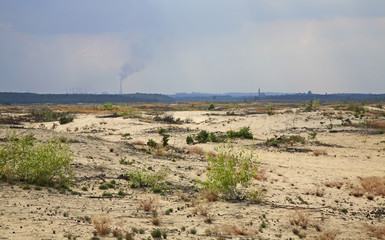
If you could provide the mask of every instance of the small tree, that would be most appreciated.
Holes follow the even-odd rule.
[[[216,156],[208,154],[207,157],[210,167],[206,172],[207,179],[204,181],[197,180],[203,187],[214,192],[218,192],[223,194],[226,199],[243,199],[246,195],[245,191],[240,191],[239,186],[246,188],[248,184],[257,173],[258,163],[257,158],[253,155],[252,151],[246,152],[244,149],[240,150],[235,150],[230,142],[227,146],[223,145],[217,150],[218,154]]]

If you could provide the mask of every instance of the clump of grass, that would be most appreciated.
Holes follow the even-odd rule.
[[[354,196],[358,197],[362,196],[366,193],[368,193],[375,196],[385,196],[385,176],[383,177],[374,176],[370,177],[360,178],[360,186],[353,186],[351,189],[351,194]]]
[[[156,199],[152,197],[148,197],[150,198],[143,199],[139,201],[139,204],[144,211],[149,212],[155,212],[157,211],[159,207],[159,203],[158,203],[157,199]]]
[[[130,181],[130,187],[133,188],[137,188],[150,187],[154,189],[166,190],[168,187],[164,180],[167,176],[169,171],[167,170],[169,169],[163,169],[157,172],[153,173],[148,170],[144,167],[145,168],[133,170],[125,174],[126,178]]]
[[[242,227],[238,227],[234,225],[224,225],[222,228],[223,231],[229,234],[235,235],[246,236],[250,235],[251,233],[248,228]]]
[[[336,187],[337,189],[341,189],[344,184],[343,182],[337,181],[332,181],[334,182],[329,182],[325,183],[325,186],[328,187]]]
[[[110,226],[111,222],[111,220],[109,217],[105,216],[95,216],[97,217],[93,217],[92,220],[94,224],[94,226],[98,234],[103,236],[109,234],[111,230]]]
[[[289,222],[290,220],[290,224],[293,225],[301,227],[304,229],[306,229],[308,227],[309,223],[309,217],[305,212],[296,210],[291,216]]]
[[[366,224],[364,227],[366,229],[370,236],[379,239],[384,239],[385,237],[385,225],[383,226],[378,226]]]
[[[45,185],[66,184],[70,183],[73,176],[73,171],[71,167],[72,158],[72,154],[69,150],[69,146],[63,146],[61,142],[57,139],[52,139],[47,142],[37,142],[33,135],[30,134],[24,137],[18,138],[15,136],[8,140],[4,147],[0,148],[0,178],[10,181],[23,181],[30,184]]]
[[[203,148],[197,146],[193,146],[188,148],[188,152],[191,154],[203,156],[205,156],[206,153],[205,152],[203,149]]]
[[[314,150],[313,153],[314,157],[315,156],[325,155],[324,156],[328,155],[326,151],[324,150]]]
[[[99,189],[104,190],[112,188],[116,188],[115,187],[116,182],[113,180],[112,181],[104,183],[100,185],[99,184]]]

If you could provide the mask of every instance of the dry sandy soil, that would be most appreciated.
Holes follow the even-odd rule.
[[[381,180],[385,175],[385,136],[374,129],[341,124],[343,120],[350,119],[353,124],[363,120],[346,111],[340,112],[324,106],[319,111],[309,112],[281,110],[270,116],[266,114],[240,114],[229,115],[222,111],[190,111],[168,112],[172,117],[182,119],[182,124],[169,124],[152,121],[152,117],[143,112],[143,118],[108,117],[101,114],[77,114],[73,122],[63,125],[57,122],[35,123],[23,123],[23,128],[12,128],[8,125],[0,125],[0,138],[4,139],[14,134],[21,135],[32,132],[39,141],[53,137],[64,137],[68,139],[73,156],[73,167],[75,171],[75,185],[69,187],[77,194],[46,187],[25,189],[25,184],[0,182],[0,239],[92,239],[95,228],[93,220],[104,217],[109,219],[110,233],[93,239],[117,239],[112,234],[131,232],[141,229],[142,233],[136,233],[133,239],[152,239],[151,233],[156,227],[167,233],[167,239],[343,239],[380,239],[385,236],[385,199],[383,195],[364,191],[359,197],[354,196],[354,186],[359,187],[363,178],[377,177]],[[252,147],[259,160],[259,179],[254,179],[250,187],[254,189],[265,189],[266,193],[261,203],[254,203],[248,200],[238,201],[228,201],[221,199],[211,202],[207,200],[196,182],[197,178],[204,179],[208,163],[205,156],[199,151],[212,152],[220,143],[186,145],[186,137],[205,130],[219,134],[231,130],[238,130],[249,125],[255,140],[235,139],[234,145],[247,149]],[[163,194],[155,194],[148,188],[132,189],[122,174],[144,166],[154,172],[167,168],[171,169],[166,178],[170,185],[170,190]],[[144,151],[148,138],[161,143],[161,136],[156,132],[161,127],[167,129],[170,135],[169,147],[150,153]],[[295,142],[274,146],[266,146],[266,138],[299,135],[307,139],[304,144]],[[154,220],[156,214],[143,210],[143,201],[153,200],[159,225]],[[116,183],[113,189],[100,190],[98,186],[113,179]],[[317,132],[315,139],[308,139],[310,132]],[[106,191],[113,196],[102,196]],[[118,195],[119,191],[125,192],[125,196]]]

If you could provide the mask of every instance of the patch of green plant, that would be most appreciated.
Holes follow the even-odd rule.
[[[10,181],[23,181],[30,184],[45,185],[51,186],[56,184],[60,185],[70,183],[73,177],[73,171],[71,167],[72,158],[72,154],[69,150],[69,145],[64,145],[57,139],[51,139],[46,142],[36,142],[36,141],[32,133],[22,138],[16,138],[15,135],[8,140],[4,146],[0,148],[0,178]]]
[[[274,115],[273,108],[272,106],[269,106],[265,109],[267,109],[267,113],[269,116]]]
[[[73,121],[74,119],[74,117],[69,115],[68,116],[64,116],[60,117],[59,122],[61,125],[69,123]]]
[[[199,143],[204,143],[208,142],[209,133],[205,130],[201,130],[195,138],[198,142]]]
[[[252,191],[247,193],[247,196],[249,200],[253,203],[259,204],[263,202],[264,199],[266,194],[266,190],[255,190],[257,191]]]
[[[103,190],[107,189],[114,188],[116,183],[115,182],[113,179],[112,181],[104,183],[99,186],[99,189]]]
[[[110,111],[119,109],[119,106],[113,104],[109,102],[105,103],[101,105],[99,105],[99,109],[104,110],[108,110]]]
[[[168,189],[168,186],[164,180],[167,176],[169,171],[168,169],[163,169],[159,171],[154,173],[143,167],[142,169],[138,169],[130,171],[129,172],[125,174],[126,178],[131,182],[129,183],[131,188],[142,188],[149,187],[155,189],[161,189],[162,191]]]
[[[186,143],[190,145],[190,144],[194,144],[194,141],[192,136],[190,135],[186,137]]]
[[[214,104],[210,104],[207,109],[210,111],[215,109],[215,108]]]
[[[49,109],[43,109],[41,110],[32,110],[30,114],[29,113],[29,118],[33,119],[36,122],[45,122],[56,121],[62,118],[71,118],[71,116],[66,112],[55,112]],[[73,121],[73,116],[72,119]]]
[[[160,229],[156,229],[151,232],[151,236],[155,239],[156,238],[161,238],[162,236],[162,230]]]
[[[306,112],[310,112],[315,110],[319,108],[320,104],[320,101],[316,99],[312,100],[314,101],[309,101],[309,102],[305,104],[304,111]]]
[[[167,130],[163,128],[161,128],[158,130],[158,134],[162,136],[162,144],[164,147],[168,145],[168,141],[170,136],[167,132]]]
[[[299,135],[292,135],[288,137],[288,136],[283,135],[281,136],[276,136],[273,138],[268,138],[265,142],[265,143],[267,146],[271,146],[278,147],[283,144],[291,144],[298,143],[305,144],[306,141],[305,138]]]
[[[135,163],[135,162],[134,158],[133,160],[128,160],[124,157],[125,158],[121,158],[119,161],[120,164],[127,165],[131,165]]]
[[[129,109],[125,111],[120,113],[119,115],[123,117],[136,118],[142,118],[142,114],[140,110],[137,110],[129,108]]]
[[[311,132],[309,133],[308,134],[308,139],[311,140],[315,139],[317,134],[317,132]]]
[[[103,192],[102,196],[105,197],[111,197],[114,195],[111,193],[107,192]]]
[[[207,157],[210,167],[206,172],[206,181],[196,180],[205,189],[215,192],[221,193],[227,199],[239,200],[246,198],[245,190],[252,178],[257,174],[258,162],[252,151],[246,151],[243,149],[239,150],[235,150],[230,142],[228,144],[224,145],[217,149],[217,155],[215,156],[211,154],[207,155]],[[239,186],[243,186],[243,193],[240,189]]]
[[[190,233],[195,235],[197,232],[198,231],[194,228],[192,228],[191,230],[190,228]]]
[[[175,118],[171,115],[165,114],[167,115],[162,116],[156,115],[154,118],[155,121],[157,121],[173,124],[178,124],[182,122],[180,118],[174,119]]]
[[[237,131],[230,130],[226,132],[228,137],[228,138],[232,139],[233,138],[240,138],[249,139],[253,139],[253,135],[250,130],[250,127],[244,127]]]
[[[148,139],[147,145],[151,147],[152,148],[156,148],[157,144],[153,139]]]

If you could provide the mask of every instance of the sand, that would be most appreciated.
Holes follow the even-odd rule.
[[[9,125],[0,125],[0,138],[6,138],[14,133],[21,135],[31,132],[39,140],[55,137],[66,137],[71,140],[70,147],[74,154],[75,185],[70,188],[82,195],[73,195],[68,191],[64,195],[54,188],[24,189],[25,184],[0,182],[0,239],[91,239],[96,228],[91,220],[103,216],[110,219],[109,227],[116,232],[132,232],[132,228],[145,230],[143,234],[137,233],[133,239],[147,239],[157,227],[167,233],[167,239],[221,239],[217,237],[240,239],[297,239],[301,238],[311,239],[337,233],[336,239],[375,239],[367,226],[384,227],[385,198],[381,196],[370,196],[369,192],[360,197],[351,195],[353,185],[359,185],[362,178],[374,176],[385,177],[385,135],[366,128],[341,125],[341,119],[350,118],[354,124],[361,121],[348,112],[340,113],[324,106],[324,109],[307,113],[295,109],[278,111],[274,115],[260,114],[241,114],[233,116],[221,111],[197,111],[167,112],[173,116],[187,122],[180,124],[169,124],[151,121],[152,116],[144,114],[144,118],[114,118],[92,114],[77,114],[73,122],[61,126],[58,122],[40,123],[23,123],[24,129],[11,129]],[[204,179],[208,163],[205,156],[191,153],[191,146],[186,144],[186,137],[205,130],[219,134],[249,126],[255,140],[235,139],[234,143],[238,148],[253,149],[260,162],[259,167],[265,179],[252,181],[251,189],[266,189],[266,193],[261,203],[253,203],[247,200],[239,201],[227,201],[223,199],[211,202],[204,198],[196,179]],[[155,171],[168,167],[170,171],[166,180],[172,184],[173,193],[157,194],[146,188],[131,189],[128,181],[119,177],[128,171],[146,166]],[[149,138],[161,143],[161,136],[156,132],[161,127],[167,129],[170,135],[168,151],[149,154],[138,149],[146,148],[145,144]],[[265,139],[283,135],[300,135],[306,138],[306,144],[294,143],[278,147],[266,146]],[[158,226],[153,224],[153,213],[144,211],[140,203],[150,198],[157,204]],[[193,146],[207,152],[213,152],[220,143],[204,143]],[[117,181],[114,189],[100,190],[99,185],[112,180]],[[303,216],[308,220],[306,227],[296,226],[294,222],[297,216]],[[328,187],[327,183],[342,183],[342,188]],[[97,236],[101,239],[115,239],[112,232],[105,236]],[[307,140],[310,132],[318,132],[315,139]],[[113,193],[113,197],[101,197],[104,192]],[[121,159],[128,160],[131,164],[120,164]],[[126,196],[117,196],[119,190],[125,192]],[[81,190],[85,185],[89,191]],[[332,114],[324,115],[325,110]]]

